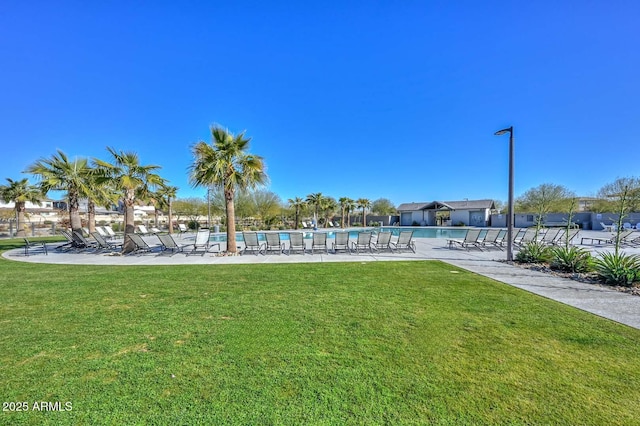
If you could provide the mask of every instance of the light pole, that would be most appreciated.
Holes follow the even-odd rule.
[[[510,134],[509,143],[509,178],[508,201],[507,232],[507,261],[509,262],[513,261],[513,244],[514,198],[514,136],[513,127],[509,127],[495,132],[496,137],[508,133]]]

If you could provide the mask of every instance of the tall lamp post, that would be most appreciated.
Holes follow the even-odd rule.
[[[507,261],[509,262],[513,261],[513,244],[514,198],[514,137],[513,126],[496,132],[495,135],[498,136],[508,133],[510,134],[509,143],[509,178],[508,201],[507,232]]]

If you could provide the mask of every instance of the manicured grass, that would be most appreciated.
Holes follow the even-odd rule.
[[[636,424],[640,416],[640,332],[438,262],[397,262],[243,265],[197,265],[133,267],[38,265],[0,260],[0,390],[3,402],[72,401],[72,412],[2,412],[0,423],[23,424],[382,424]]]

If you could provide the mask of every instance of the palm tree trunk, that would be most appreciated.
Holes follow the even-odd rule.
[[[227,224],[227,252],[232,253],[237,253],[236,236],[235,217],[234,194],[234,190],[225,189],[224,193],[225,197],[226,210]]]
[[[90,232],[95,232],[95,203],[90,200],[88,202],[88,227]]]
[[[16,237],[26,237],[25,224],[26,220],[25,215],[25,202],[15,202],[16,220],[17,220],[16,229]]]
[[[168,229],[169,234],[172,234],[173,232],[172,212],[172,206],[171,197],[169,197],[168,200],[168,218],[169,222]]]
[[[366,208],[363,207],[363,213],[362,211],[363,219],[363,227],[366,227]]]
[[[137,248],[134,242],[127,236],[135,232],[134,211],[134,201],[133,194],[128,194],[124,201],[125,207],[124,218],[125,216],[124,242],[122,250],[123,253],[128,253],[133,251]]]
[[[77,231],[82,233],[82,227],[81,220],[79,212],[79,203],[77,195],[74,193],[69,193],[68,196],[69,206],[70,224],[72,231]]]

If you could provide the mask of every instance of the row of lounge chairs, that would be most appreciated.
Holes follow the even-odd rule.
[[[503,229],[486,229],[488,230],[473,228],[475,229],[468,229],[463,239],[448,239],[447,242],[449,248],[459,247],[468,250],[471,248],[476,248],[480,250],[495,248],[503,250],[506,245],[507,231]],[[575,229],[571,229],[567,232],[566,228],[550,228],[542,231],[531,228],[522,228],[516,230],[513,239],[513,245],[517,248],[521,248],[528,243],[536,241],[546,245],[554,245],[558,246],[574,240],[578,234],[579,230]]]
[[[632,229],[628,229],[623,231],[617,236],[615,235],[608,237],[601,238],[597,237],[585,237],[581,238],[581,244],[586,244],[586,241],[589,241],[589,244],[606,245],[614,245],[618,240],[620,246],[625,247],[640,247],[640,231],[635,231]]]
[[[415,253],[416,247],[413,238],[413,231],[401,231],[397,238],[392,242],[392,232],[381,232],[377,234],[374,242],[374,233],[369,231],[358,232],[356,239],[351,238],[349,232],[345,231],[334,232],[335,237],[330,247],[326,232],[316,232],[312,234],[311,245],[309,249],[304,240],[304,234],[300,232],[288,232],[289,245],[283,242],[279,233],[264,233],[265,241],[260,241],[257,232],[243,232],[244,247],[242,253],[266,254],[270,253],[281,254],[299,253],[304,254],[309,252],[313,255],[317,252],[323,252],[329,255],[330,249],[333,254],[343,251],[351,254],[363,251],[376,252],[387,251],[391,252],[409,250]]]

